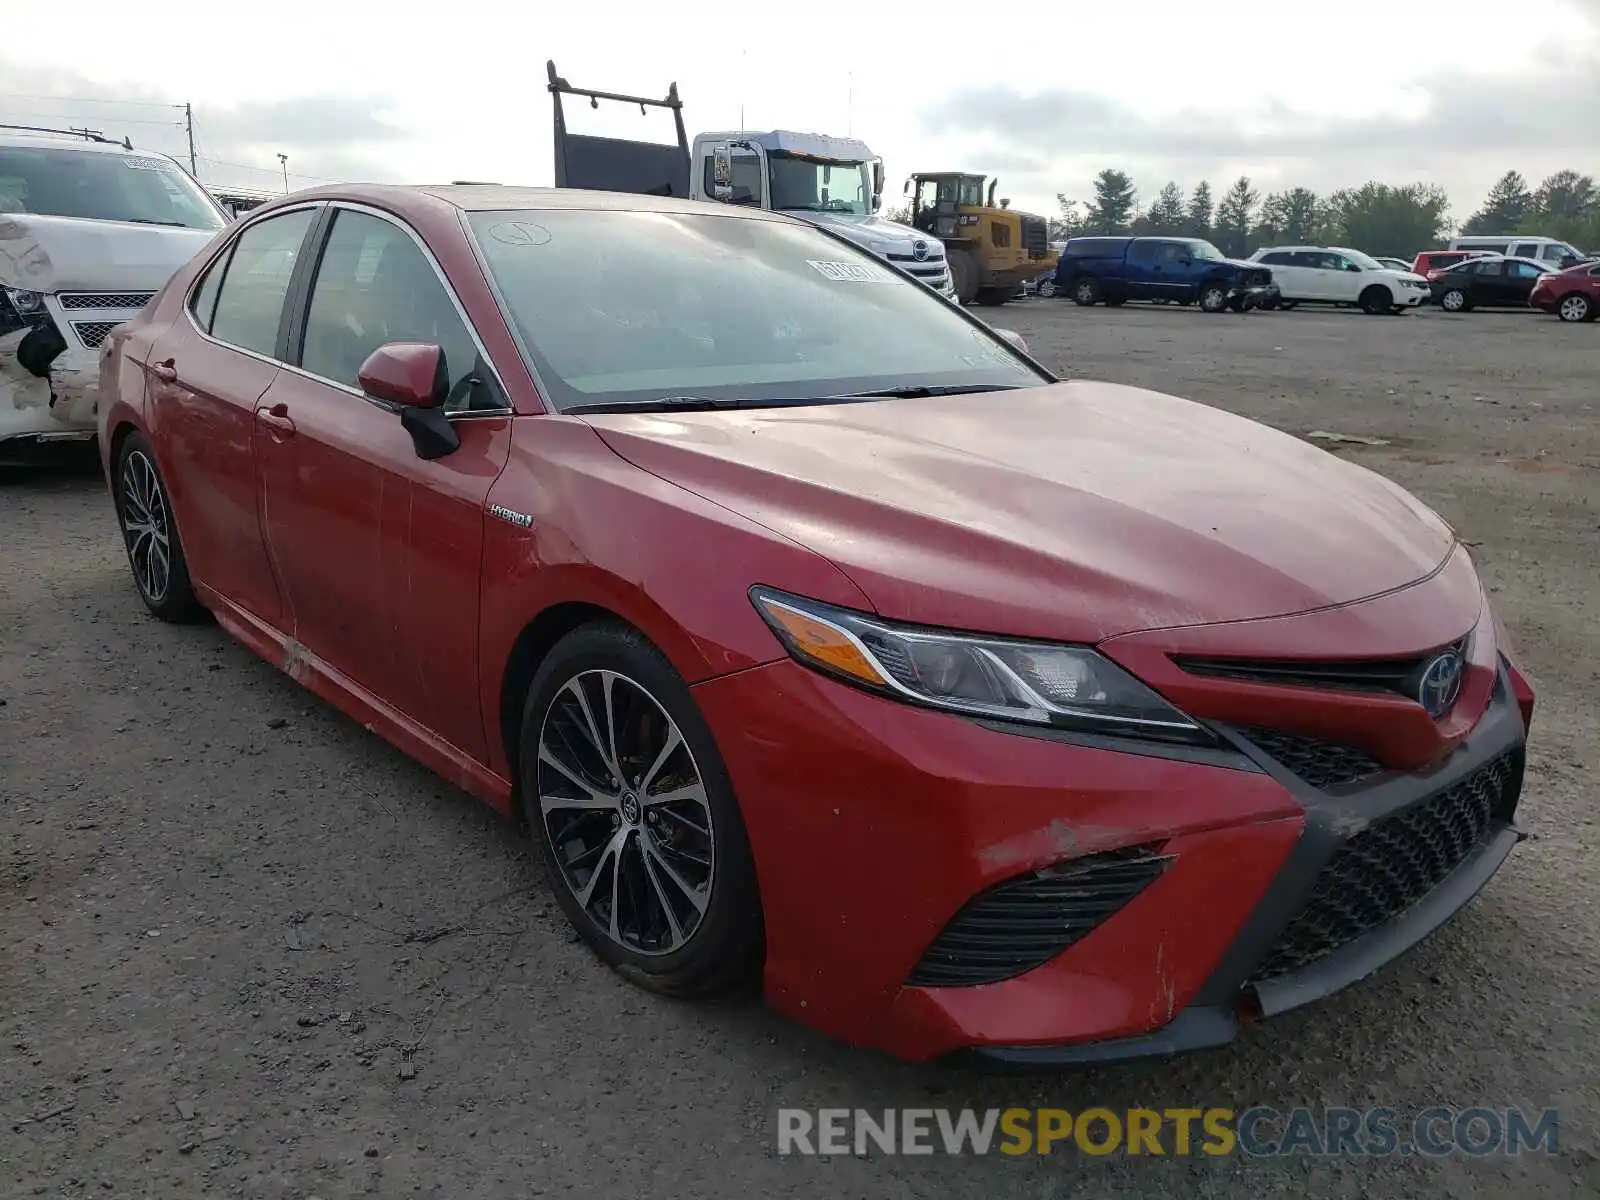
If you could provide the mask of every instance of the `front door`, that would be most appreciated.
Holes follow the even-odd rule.
[[[432,260],[409,230],[387,217],[341,207],[334,214],[290,363],[259,400],[256,428],[266,535],[294,616],[293,638],[359,687],[481,762],[486,752],[476,673],[481,555],[487,493],[508,459],[511,419],[503,391]],[[392,341],[424,342],[442,347],[451,383],[446,406],[461,442],[459,450],[431,462],[419,458],[396,410],[364,396],[357,375],[370,352]]]
[[[282,600],[270,567],[259,518],[253,432],[257,402],[279,373],[279,348],[290,278],[318,209],[307,206],[250,225],[204,274],[188,300],[188,309],[156,343],[147,362],[153,427],[160,432],[168,461],[164,463],[192,577],[271,625],[284,619]]]

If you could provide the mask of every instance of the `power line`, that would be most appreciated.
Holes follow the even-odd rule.
[[[147,118],[131,118],[115,117],[111,120],[118,125],[131,124],[150,125],[179,128],[184,128],[184,122],[163,121]],[[69,119],[67,114],[57,113],[42,113],[7,109],[8,115],[28,117],[44,120],[58,120]]]
[[[197,161],[213,166],[220,166],[255,172],[269,173],[275,176],[281,176],[282,170],[219,160],[200,155]],[[302,179],[314,182],[332,182],[328,177],[317,176],[294,172],[287,172],[291,178]]]
[[[185,105],[160,102],[138,101],[108,98],[73,96],[51,96],[11,93],[0,93],[0,98],[69,103],[94,103],[133,106],[156,107],[182,109]]]

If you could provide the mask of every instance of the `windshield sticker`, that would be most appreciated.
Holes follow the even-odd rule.
[[[888,279],[887,273],[871,267],[856,263],[822,260],[806,260],[809,265],[825,277],[839,282],[880,282]]]
[[[515,246],[535,246],[547,244],[551,239],[551,235],[545,227],[525,221],[504,221],[494,225],[488,230],[489,236],[502,243]]]
[[[127,168],[140,170],[163,171],[165,165],[159,159],[131,157],[126,157],[121,160]]]

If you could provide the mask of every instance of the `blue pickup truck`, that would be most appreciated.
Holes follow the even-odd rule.
[[[1197,304],[1204,312],[1245,311],[1253,307],[1276,308],[1278,297],[1270,272],[1258,263],[1229,259],[1210,243],[1200,239],[1164,237],[1080,237],[1067,240],[1054,276],[1054,295],[1071,297],[1078,305],[1089,306],[1102,302],[1113,307],[1131,299],[1162,303]]]

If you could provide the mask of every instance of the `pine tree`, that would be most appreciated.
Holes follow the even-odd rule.
[[[1535,211],[1535,201],[1525,179],[1519,172],[1512,170],[1503,175],[1491,189],[1483,207],[1471,216],[1463,227],[1463,232],[1469,234],[1511,234],[1525,232],[1524,224]]]
[[[1172,235],[1184,232],[1186,217],[1183,192],[1175,182],[1169,182],[1161,190],[1145,217],[1145,222],[1152,234]]]
[[[1217,207],[1215,240],[1224,253],[1239,258],[1248,252],[1249,235],[1259,200],[1259,194],[1252,186],[1248,177],[1242,175],[1229,189]]]
[[[1191,237],[1208,239],[1212,236],[1213,214],[1213,204],[1210,186],[1207,181],[1202,180],[1196,187],[1190,198],[1187,209],[1186,232]]]
[[[1103,235],[1126,233],[1133,216],[1136,204],[1136,193],[1130,177],[1124,172],[1116,169],[1105,169],[1097,176],[1094,185],[1094,199],[1089,204],[1085,224],[1088,232]]]

